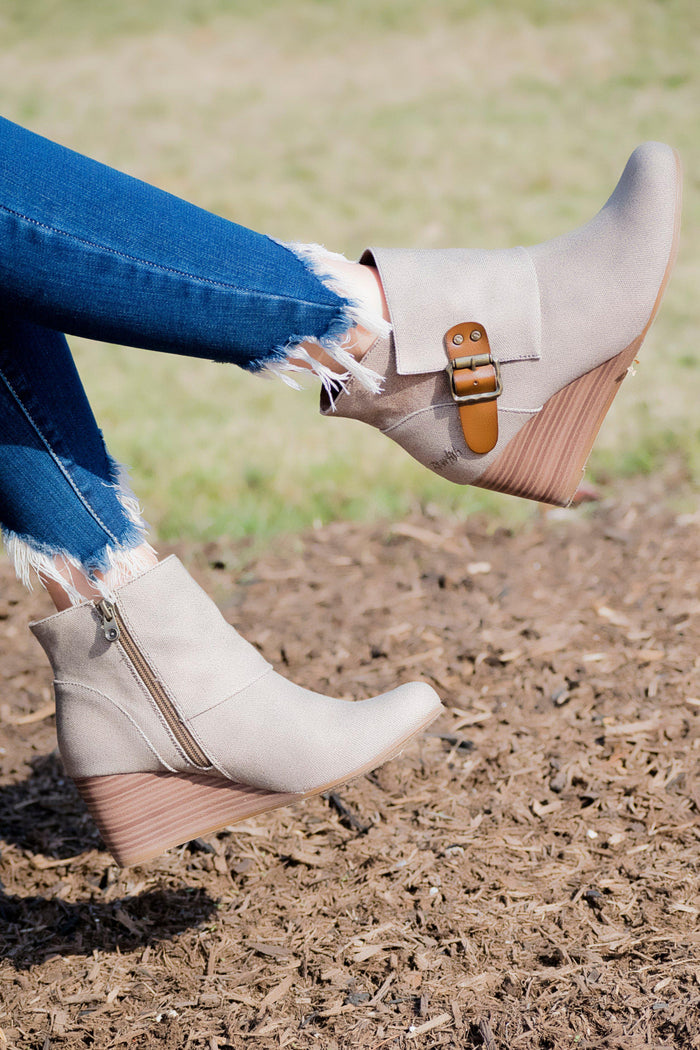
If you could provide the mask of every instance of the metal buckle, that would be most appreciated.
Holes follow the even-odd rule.
[[[449,378],[450,390],[454,401],[459,404],[468,403],[479,403],[491,401],[497,399],[502,392],[503,388],[499,362],[489,354],[483,354],[467,357],[460,357],[448,362],[446,369]],[[457,395],[454,384],[454,374],[455,370],[467,369],[472,371],[488,364],[493,365],[495,371],[496,387],[494,391],[489,392]]]

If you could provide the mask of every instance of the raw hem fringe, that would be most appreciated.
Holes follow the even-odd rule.
[[[87,600],[67,578],[72,570],[89,578],[91,585],[105,598],[113,601],[115,589],[152,565],[147,554],[154,554],[153,549],[145,541],[147,526],[143,520],[138,502],[129,485],[125,468],[108,456],[112,483],[103,483],[113,489],[128,521],[120,543],[109,542],[92,554],[88,562],[82,561],[65,550],[52,547],[3,527],[1,531],[6,552],[13,564],[17,577],[29,590],[33,589],[33,572],[41,579],[49,579],[58,583],[66,593],[72,605],[79,605]],[[109,575],[109,583],[100,578]],[[145,549],[136,552],[140,546]]]
[[[325,335],[320,337],[308,337],[309,341],[317,342],[345,371],[339,374],[314,359],[301,344],[306,340],[303,336],[283,348],[275,359],[261,362],[262,371],[276,375],[294,389],[300,389],[300,385],[289,373],[313,373],[319,378],[333,408],[335,397],[344,390],[351,378],[373,393],[379,393],[382,387],[383,377],[360,361],[346,348],[350,340],[349,330],[359,325],[378,337],[387,338],[391,331],[391,324],[364,304],[354,298],[342,279],[328,273],[328,262],[334,260],[348,262],[341,254],[328,251],[323,245],[277,242],[301,259],[326,286],[345,301],[339,316],[333,321]],[[308,368],[294,362],[292,358],[306,362]]]

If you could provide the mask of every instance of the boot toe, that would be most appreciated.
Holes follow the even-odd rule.
[[[357,702],[334,699],[309,691],[271,673],[225,703],[192,719],[190,725],[200,739],[208,741],[208,753],[219,770],[232,780],[268,790],[301,794],[317,791],[367,771],[396,754],[410,738],[439,714],[442,707],[436,693],[426,683],[412,683],[367,700]]]

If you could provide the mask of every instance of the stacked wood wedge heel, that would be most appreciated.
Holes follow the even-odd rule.
[[[442,710],[436,707],[427,718],[400,741],[365,765],[332,782],[318,786],[307,792],[276,792],[235,783],[220,777],[197,774],[163,772],[124,774],[77,779],[76,785],[110,853],[121,867],[144,863],[172,847],[217,831],[259,814],[313,797],[366,773],[387,761],[398,756],[411,738],[426,729]]]

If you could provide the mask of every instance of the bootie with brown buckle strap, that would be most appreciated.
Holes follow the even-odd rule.
[[[30,625],[53,666],[59,747],[66,772],[74,779],[111,853],[122,866],[145,861],[173,846],[251,816],[316,794],[369,771],[400,752],[409,740],[436,718],[443,708],[437,695],[427,683],[410,683],[371,699],[355,702],[326,697],[295,685],[276,673],[258,651],[235,631],[175,557],[170,557],[116,589],[113,601],[86,602]]]
[[[594,439],[658,309],[676,255],[679,233],[682,178],[678,154],[668,145],[648,141],[633,152],[611,197],[594,219],[576,231],[533,247],[490,251],[369,249],[360,261],[377,265],[387,299],[393,330],[391,337],[377,340],[362,361],[385,378],[382,393],[373,395],[352,378],[333,403],[322,392],[321,412],[363,420],[393,439],[424,465],[447,479],[566,506],[578,488]]]

